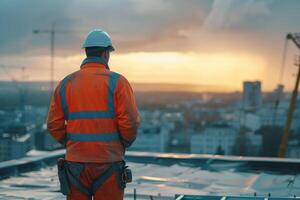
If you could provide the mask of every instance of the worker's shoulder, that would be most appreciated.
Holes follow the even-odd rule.
[[[111,71],[111,77],[115,78],[117,84],[116,85],[116,89],[119,90],[123,90],[125,88],[131,88],[131,86],[129,82],[125,77],[125,76],[122,75],[118,73],[114,72]]]
[[[74,79],[80,72],[80,70],[74,72],[70,74],[69,74],[62,79],[62,82]]]
[[[127,82],[129,81],[125,78],[126,77],[121,74],[113,71],[110,71],[111,75],[112,78],[117,80],[119,82]]]

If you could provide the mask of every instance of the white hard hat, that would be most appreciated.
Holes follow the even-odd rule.
[[[94,31],[89,32],[83,44],[82,48],[93,47],[105,47],[109,48],[110,51],[114,51],[114,47],[112,46],[112,42],[110,37],[107,32],[103,31],[99,29],[92,30]]]

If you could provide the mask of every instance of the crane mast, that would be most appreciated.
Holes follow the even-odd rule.
[[[298,71],[296,81],[292,95],[290,102],[288,113],[288,114],[285,125],[284,132],[282,136],[281,141],[279,148],[279,152],[278,156],[282,158],[284,158],[286,155],[287,146],[288,142],[289,132],[292,122],[293,114],[296,106],[298,91],[299,84],[300,78],[300,55],[299,57],[296,61],[295,65],[298,67]],[[300,51],[300,33],[290,33],[286,35],[286,40],[291,40],[297,47]]]

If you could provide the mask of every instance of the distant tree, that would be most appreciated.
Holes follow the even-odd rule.
[[[225,152],[221,146],[222,145],[219,145],[215,154],[220,155],[225,155]]]
[[[283,129],[282,127],[274,126],[262,126],[257,132],[262,135],[263,140],[262,143],[262,149],[261,156],[272,157],[277,157],[280,143],[281,137],[283,133]]]

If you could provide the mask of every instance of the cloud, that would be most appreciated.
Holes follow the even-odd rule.
[[[204,26],[205,29],[212,30],[230,29],[242,26],[249,17],[261,18],[267,16],[271,14],[270,8],[271,0],[262,1],[260,0],[215,0],[213,4],[212,9],[205,21]],[[256,21],[257,25],[261,21]]]
[[[84,13],[84,17],[80,15],[71,17],[75,20],[78,27],[86,27],[90,29],[94,27],[101,27],[111,33],[114,42],[118,52],[151,51],[166,51],[171,50],[170,42],[175,42],[179,45],[184,45],[184,41],[188,39],[184,32],[192,29],[201,27],[201,24],[205,18],[206,12],[211,4],[204,1],[200,1],[192,0],[188,1],[174,0],[159,0],[155,1],[141,0],[129,0],[117,1],[118,5],[115,3],[107,3],[99,5],[91,3],[95,0],[88,0],[86,4],[83,7],[81,1],[75,0],[70,5],[69,10],[73,11],[80,10]]]
[[[9,0],[0,0],[0,35],[1,33],[0,42],[0,54],[16,54],[23,53],[33,48],[43,45],[49,41],[47,36],[40,39],[32,34],[32,29],[39,28],[46,29],[55,21],[62,23],[67,30],[69,26],[69,18],[64,14],[64,10],[69,2],[67,1],[54,0],[48,1],[26,0],[27,1]]]
[[[172,1],[160,0],[151,1],[147,0],[129,0],[130,4],[132,4],[135,10],[139,13],[144,15],[145,14],[150,14],[159,13],[167,10],[173,7],[172,5]]]
[[[267,16],[270,12],[269,5],[271,1],[247,0],[218,0],[214,1],[204,0],[191,0],[187,1],[177,0],[159,0],[155,1],[141,0],[85,0],[84,2],[80,0],[68,0],[64,1],[56,0],[42,2],[35,0],[17,1],[19,0],[2,0],[0,3],[0,26],[5,28],[1,29],[0,48],[1,55],[18,54],[24,56],[49,55],[49,50],[50,36],[45,34],[40,34],[36,35],[32,34],[32,29],[49,29],[52,23],[56,22],[57,33],[55,39],[55,54],[62,57],[80,53],[82,54],[81,45],[87,32],[95,28],[101,28],[108,31],[111,35],[118,52],[124,53],[142,51],[188,51],[207,48],[208,49],[217,49],[213,46],[215,42],[214,35],[206,35],[204,38],[201,29],[217,29],[236,28],[236,33],[239,34],[238,28],[242,26],[247,27],[258,23],[248,18],[255,16]],[[230,42],[232,35],[228,37],[218,35],[218,38]]]
[[[169,41],[183,41],[187,39],[185,32],[196,27],[200,27],[205,17],[207,11],[211,3],[208,1],[202,1],[192,0],[188,1],[174,0],[160,0],[156,1],[140,0],[116,0],[112,1],[106,0],[88,0],[84,1],[78,0],[70,0],[62,1],[58,0],[48,1],[26,0],[27,1],[9,0],[2,0],[0,3],[0,26],[5,28],[1,29],[0,48],[0,54],[7,54],[18,53],[28,56],[39,54],[45,55],[49,54],[49,44],[50,40],[49,35],[43,34],[35,35],[31,34],[33,29],[49,29],[52,23],[56,21],[56,54],[64,56],[80,52],[80,46],[87,32],[97,27],[107,30],[112,35],[113,40],[122,52],[139,51],[143,49],[150,50],[159,50],[163,51],[170,50],[169,45]],[[68,30],[63,33],[59,30]],[[166,42],[168,45],[161,45]]]
[[[23,56],[49,55],[49,47],[50,39],[49,35],[43,34],[36,35],[32,34],[32,29],[49,29],[52,23],[56,22],[57,33],[55,47],[56,55],[61,57],[82,53],[81,45],[87,32],[94,28],[101,28],[108,31],[112,35],[117,51],[122,53],[144,51],[216,51],[223,50],[229,47],[254,47],[256,43],[263,41],[272,44],[278,35],[285,31],[297,29],[300,25],[296,19],[300,17],[299,10],[299,1],[291,0],[282,1],[278,0],[191,0],[187,1],[177,0],[157,0],[153,1],[143,0],[84,0],[54,0],[48,1],[28,0],[24,1],[14,0],[0,0],[0,7],[0,33],[0,55],[16,54]],[[67,30],[63,34],[60,30]],[[208,33],[202,33],[208,30]]]

